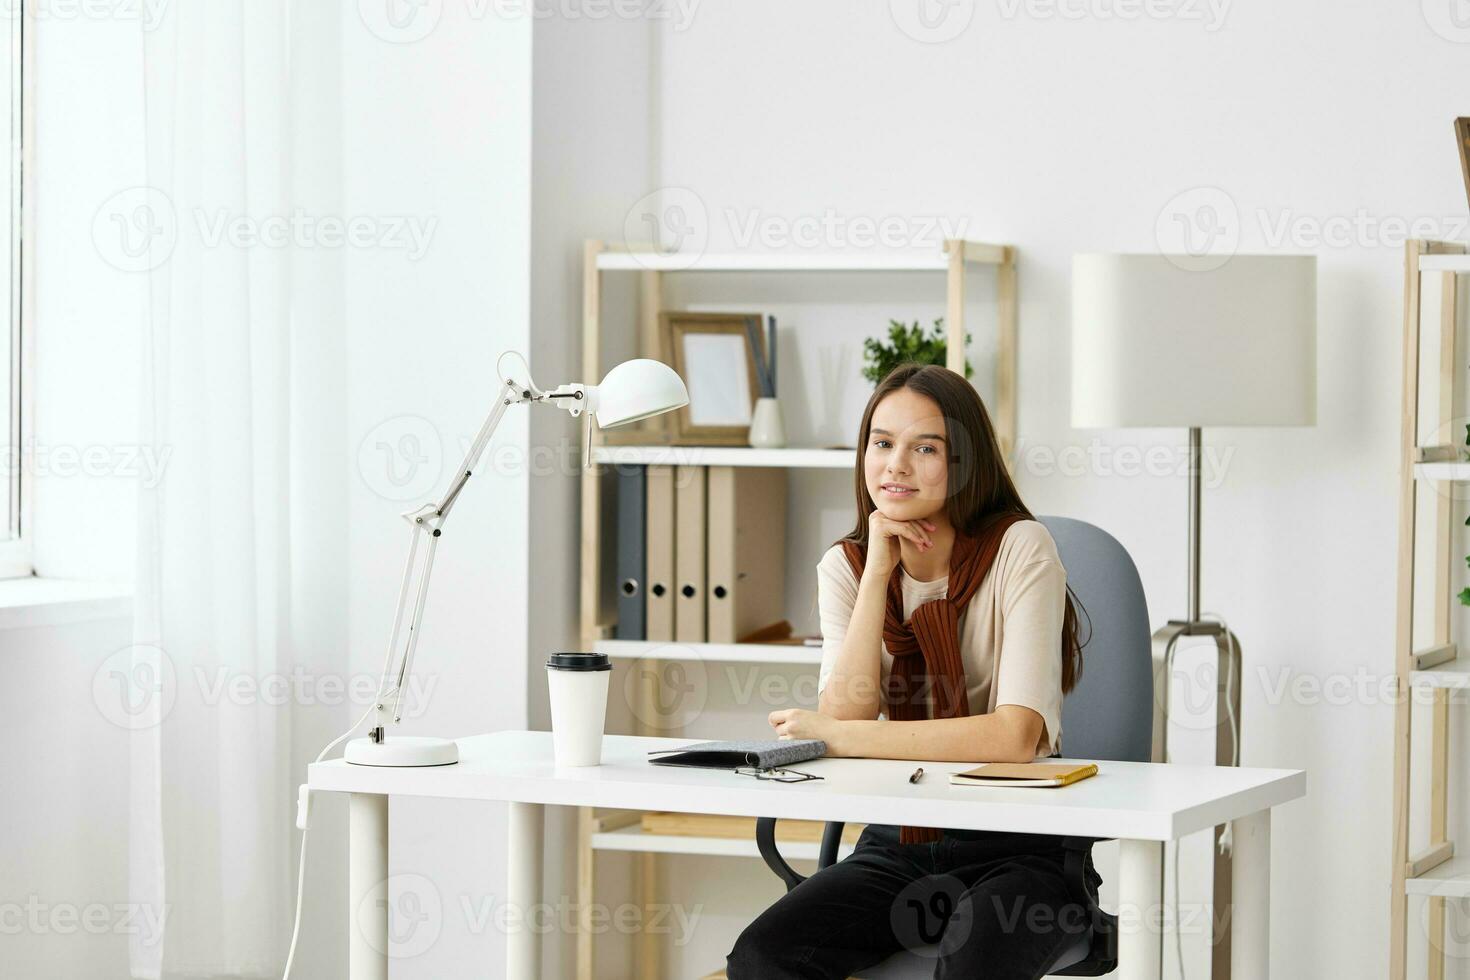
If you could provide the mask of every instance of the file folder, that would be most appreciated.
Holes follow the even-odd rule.
[[[706,469],[701,466],[681,466],[675,467],[675,524],[674,561],[677,585],[674,601],[674,640],[680,643],[700,643],[706,641]]]
[[[725,466],[709,467],[707,492],[709,517],[707,534],[708,562],[707,630],[709,643],[735,643],[783,619],[785,602],[785,556],[787,477],[785,469]]]
[[[664,465],[651,465],[646,468],[646,486],[645,533],[646,537],[645,570],[647,585],[645,592],[645,640],[671,642],[674,638],[675,550],[675,467]]]
[[[614,636],[622,640],[644,640],[646,635],[645,614],[646,571],[645,564],[647,503],[646,498],[646,468],[641,466],[623,466],[617,472],[616,539],[617,622]]]

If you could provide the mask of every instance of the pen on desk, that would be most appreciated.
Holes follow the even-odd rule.
[[[909,778],[909,783],[915,783],[919,781],[924,772],[923,768],[919,766]]]

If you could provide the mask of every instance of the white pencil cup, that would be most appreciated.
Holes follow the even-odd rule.
[[[778,400],[773,397],[760,397],[755,404],[748,439],[750,446],[757,448],[782,448],[786,446],[786,437]]]

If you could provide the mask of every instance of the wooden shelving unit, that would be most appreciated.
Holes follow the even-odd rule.
[[[787,665],[819,665],[821,661],[821,648],[801,645],[742,643],[731,644],[715,643],[688,644],[665,641],[639,641],[609,639],[593,642],[593,652],[607,653],[611,658],[684,660],[695,659],[720,663],[761,663]]]
[[[665,853],[709,856],[760,857],[754,838],[707,837],[648,833],[635,824],[620,829],[594,834],[592,842],[593,848],[599,850],[616,850],[641,853]],[[781,853],[786,859],[815,861],[818,856],[819,842],[781,842]],[[851,853],[853,848],[849,843],[839,846],[839,859]]]
[[[1457,273],[1470,273],[1470,255],[1463,243],[1408,241],[1405,252],[1403,375],[1395,651],[1396,675],[1395,708],[1390,978],[1406,980],[1409,933],[1407,895],[1426,895],[1429,978],[1440,980],[1445,976],[1445,899],[1470,897],[1470,857],[1455,855],[1455,843],[1447,839],[1447,797],[1449,770],[1448,709],[1450,691],[1470,687],[1470,656],[1462,657],[1451,635],[1455,568],[1461,565],[1453,550],[1452,495],[1443,484],[1470,479],[1470,464],[1460,461],[1453,426],[1455,381],[1463,369],[1456,354]],[[1412,855],[1409,850],[1411,771],[1413,687],[1431,690],[1429,818],[1429,844]],[[1419,491],[1427,486],[1435,490],[1428,513],[1430,554],[1421,554]],[[1419,585],[1428,588],[1428,612],[1417,602]]]
[[[949,368],[963,373],[966,273],[975,267],[988,268],[996,277],[996,333],[995,394],[988,406],[1009,465],[1016,442],[1017,285],[1015,247],[951,240],[939,254],[665,254],[590,241],[584,247],[582,377],[602,377],[603,276],[614,273],[638,276],[636,334],[638,356],[657,356],[659,315],[664,308],[664,277],[684,273],[933,273],[944,278]],[[820,648],[781,644],[684,644],[613,639],[615,609],[610,584],[602,575],[604,523],[610,516],[605,476],[616,466],[662,464],[850,470],[856,463],[855,450],[816,447],[763,450],[750,448],[670,445],[662,420],[654,419],[629,434],[592,432],[591,465],[581,476],[580,593],[582,647],[627,660],[700,660],[713,662],[819,666]],[[592,915],[597,852],[620,851],[639,854],[639,896],[645,906],[656,903],[656,857],[661,853],[759,857],[753,839],[646,833],[634,812],[580,810],[578,825],[578,903],[577,980],[592,980],[594,957]],[[645,932],[639,935],[637,975],[642,980],[658,980],[661,974],[658,935]],[[816,843],[795,841],[782,844],[783,855],[816,859]],[[637,696],[649,705],[652,691],[641,685]],[[669,734],[643,729],[635,734]]]
[[[795,448],[768,449],[706,446],[630,446],[599,446],[592,450],[591,459],[593,463],[619,465],[680,465],[733,466],[832,469],[851,470],[855,464],[855,451],[851,449]]]

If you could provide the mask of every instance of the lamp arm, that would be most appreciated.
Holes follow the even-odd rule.
[[[522,388],[512,379],[506,379],[503,390],[477,434],[449,489],[441,500],[401,514],[411,525],[411,539],[376,701],[376,721],[369,735],[376,742],[382,742],[385,725],[398,723],[401,719],[403,694],[411,671],[438,543],[446,517],[472,473],[507,409],[513,403],[532,400],[536,394],[534,387]],[[428,533],[427,553],[415,588],[414,573],[421,537]],[[402,647],[400,642],[410,594],[414,596]]]
[[[474,439],[449,489],[441,500],[401,514],[411,524],[411,540],[376,701],[376,723],[369,733],[373,741],[382,742],[386,725],[401,721],[403,694],[410,676],[439,538],[448,515],[488,445],[506,410],[511,404],[543,401],[557,405],[575,416],[583,415],[594,403],[596,393],[579,384],[564,385],[545,393],[529,382],[523,387],[513,379],[505,379],[502,392]],[[421,535],[429,534],[427,552],[416,590],[413,586],[415,564]],[[410,592],[415,593],[401,654],[397,653]]]

